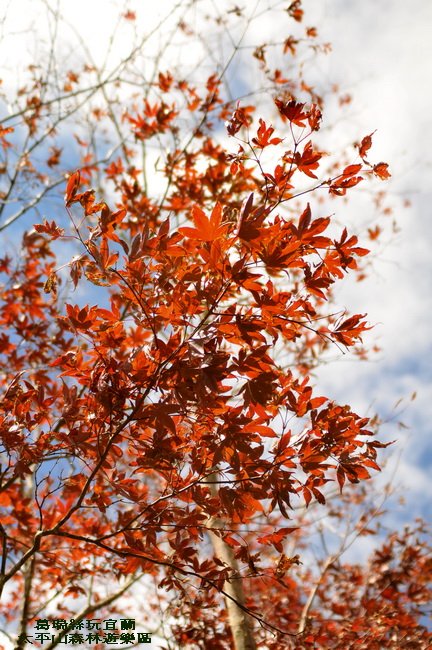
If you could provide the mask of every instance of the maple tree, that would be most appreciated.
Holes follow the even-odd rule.
[[[120,104],[123,76],[133,71],[140,49],[136,46],[111,75],[87,62],[94,84],[80,89],[80,75],[71,69],[63,79],[65,99],[36,73],[22,95],[26,102],[5,119],[0,131],[6,180],[1,202],[6,213],[13,197],[19,209],[6,216],[1,229],[11,228],[52,192],[54,211],[24,230],[19,259],[5,252],[0,259],[2,279],[0,352],[2,360],[0,507],[2,617],[17,648],[27,647],[35,618],[80,619],[126,612],[141,581],[145,584],[143,622],[163,621],[154,631],[168,647],[213,648],[425,648],[432,638],[423,620],[430,591],[427,577],[430,567],[423,523],[387,538],[364,565],[343,560],[353,537],[375,534],[381,506],[370,506],[364,481],[379,469],[377,450],[388,445],[376,438],[377,423],[318,393],[310,375],[329,349],[351,350],[363,356],[362,337],[369,328],[364,314],[346,314],[334,304],[332,288],[350,272],[362,274],[362,261],[368,252],[353,234],[335,224],[320,196],[343,197],[361,182],[389,177],[387,163],[371,162],[372,134],[361,138],[350,161],[333,160],[317,145],[324,101],[299,73],[296,83],[287,80],[261,44],[252,55],[269,89],[261,105],[225,95],[226,68],[189,82],[175,67],[161,71],[157,57],[143,92]],[[75,118],[75,104],[52,117],[52,104],[79,100],[82,91],[90,129],[111,127],[110,151],[103,156],[98,133],[75,134],[83,153],[75,168],[53,180],[51,169],[62,169],[56,127]],[[341,544],[314,563],[308,552],[321,510],[345,531]],[[295,56],[301,43],[315,43],[316,30],[308,28],[302,39],[289,37],[279,44],[283,56]],[[155,147],[163,187],[154,191],[146,155]],[[289,25],[302,23],[303,10],[298,0],[284,8]],[[38,166],[31,154],[49,144],[48,158]],[[183,19],[174,25],[189,39],[198,37]],[[89,103],[96,90],[106,99],[103,110]],[[117,82],[119,96],[110,96],[107,80]],[[241,24],[246,20],[239,8],[229,14]],[[54,192],[61,186],[65,205],[59,206]],[[12,139],[23,128],[24,146]],[[134,13],[127,10],[122,19],[134,22]],[[152,585],[168,595],[153,597]],[[347,508],[359,515],[347,523]],[[33,197],[24,187],[31,177]],[[44,647],[59,645],[61,635]]]

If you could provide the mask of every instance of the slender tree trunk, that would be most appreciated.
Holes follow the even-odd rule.
[[[34,555],[28,559],[23,568],[24,578],[24,588],[21,615],[19,627],[19,631],[16,645],[14,650],[22,650],[27,644],[26,638],[29,619],[31,615],[30,607],[31,603],[32,589],[36,563],[36,555]],[[30,499],[32,496],[34,489],[34,475],[27,475],[22,481],[22,497]]]
[[[231,598],[225,597],[226,606],[229,624],[233,638],[235,650],[256,650],[256,646],[253,634],[252,618],[234,602]],[[212,543],[215,554],[219,560],[223,562],[233,570],[234,577],[224,583],[224,591],[236,601],[242,605],[245,605],[245,597],[243,587],[242,579],[239,573],[239,567],[232,548],[221,538],[209,529],[209,536]],[[208,528],[223,528],[223,522],[219,519],[213,516],[208,523]],[[213,495],[217,496],[217,489],[215,485],[211,483],[210,487]]]

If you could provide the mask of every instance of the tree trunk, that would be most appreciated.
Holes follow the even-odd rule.
[[[242,580],[239,574],[238,564],[232,548],[221,538],[211,530],[208,530],[215,554],[219,560],[232,569],[234,577],[224,583],[224,590],[231,598],[225,597],[227,611],[229,624],[234,641],[234,650],[256,650],[256,646],[253,634],[252,618],[236,604],[232,598],[243,606],[245,603],[245,599]],[[213,516],[208,523],[208,528],[223,528],[223,522],[219,519]],[[211,483],[210,488],[213,496],[217,496],[217,489],[215,485]]]

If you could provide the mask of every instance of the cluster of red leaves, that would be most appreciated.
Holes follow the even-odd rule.
[[[301,526],[288,525],[297,506],[326,504],[329,486],[345,487],[368,478],[370,469],[377,470],[377,442],[367,419],[313,391],[308,373],[329,345],[355,347],[368,327],[362,315],[337,317],[326,307],[333,284],[354,269],[367,252],[345,228],[339,236],[330,233],[331,218],[313,215],[312,207],[290,208],[298,178],[312,179],[338,197],[357,184],[367,172],[386,179],[386,164],[371,165],[366,159],[372,136],[363,139],[358,149],[363,163],[349,165],[329,180],[318,180],[322,155],[310,138],[321,124],[320,106],[283,98],[275,101],[282,122],[279,132],[261,118],[253,125],[254,106],[237,107],[226,123],[228,134],[239,141],[238,153],[228,153],[201,127],[192,134],[194,146],[169,152],[163,169],[168,186],[161,200],[149,195],[138,181],[140,170],[119,159],[109,163],[104,173],[117,192],[118,203],[113,211],[89,189],[81,191],[89,171],[69,175],[64,202],[80,252],[69,264],[71,283],[84,295],[100,291],[104,306],[56,300],[64,278],[55,268],[51,241],[66,241],[65,229],[47,219],[24,237],[22,262],[13,266],[8,256],[0,260],[0,268],[6,279],[2,289],[0,351],[6,369],[1,379],[0,438],[6,461],[0,469],[3,553],[0,583],[17,578],[34,556],[41,601],[55,588],[75,596],[85,593],[84,580],[96,572],[117,577],[142,571],[182,597],[176,613],[190,625],[174,631],[182,648],[197,642],[218,649],[229,632],[225,616],[213,616],[232,568],[202,551],[202,539],[216,516],[224,525],[214,530],[233,551],[252,588],[246,606],[253,615],[279,635],[273,640],[263,631],[267,648],[285,648],[297,633],[307,591],[289,573],[301,560],[283,554],[287,538],[302,534]],[[374,612],[376,625],[385,627],[380,639],[393,638],[385,604],[388,592],[376,592],[352,566],[352,605],[330,596],[332,587],[350,588],[339,567],[327,573],[320,589],[321,610],[311,609],[312,621],[296,642],[298,649],[331,642],[338,648],[362,638],[367,620],[358,612],[355,628],[347,623],[356,602]],[[175,130],[179,110],[175,103],[161,99],[123,117],[136,140],[145,141]],[[157,78],[158,91],[183,93],[187,110],[228,117],[219,97],[219,78],[208,78],[204,95],[167,72]],[[410,555],[415,576],[409,592],[413,599],[425,593],[419,575],[425,560],[421,551]],[[400,597],[398,633],[414,625],[405,595]],[[267,147],[279,147],[277,164],[264,170],[259,157]],[[300,22],[300,2],[292,2],[287,12]],[[191,596],[185,577],[202,588]],[[288,589],[275,611],[281,585]],[[284,149],[288,129],[293,149]],[[341,618],[334,624],[329,610]],[[392,605],[400,596],[392,591]],[[419,638],[427,634],[418,626]]]
[[[345,562],[337,556],[325,558],[319,564],[319,577],[314,577],[313,600],[308,607],[302,634],[293,639],[284,639],[285,647],[307,649],[317,647],[339,650],[355,646],[364,650],[425,648],[430,646],[432,635],[425,625],[432,594],[430,576],[431,565],[430,548],[427,541],[429,532],[421,523],[392,534],[374,551],[365,565]],[[255,598],[265,602],[271,622],[278,627],[290,620],[293,626],[306,613],[305,604],[298,592],[298,581],[308,584],[311,579],[310,570],[302,568],[291,570],[278,583],[283,607],[274,607],[271,594],[274,589],[271,579],[267,578],[262,591]],[[282,647],[280,639],[276,639],[268,648],[278,649]],[[425,626],[418,624],[422,618]],[[293,579],[297,573],[297,581]]]

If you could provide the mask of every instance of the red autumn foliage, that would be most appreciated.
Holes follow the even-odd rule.
[[[37,618],[109,618],[128,608],[121,599],[143,578],[149,603],[144,620],[150,625],[159,616],[169,618],[169,633],[156,626],[154,633],[180,648],[339,648],[425,648],[432,639],[423,619],[430,592],[427,578],[430,567],[422,524],[393,535],[377,546],[366,565],[345,560],[346,541],[317,560],[313,559],[313,514],[322,512],[341,527],[349,507],[359,513],[349,535],[373,535],[380,511],[369,506],[363,483],[380,468],[376,450],[388,445],[376,439],[376,423],[320,394],[311,381],[311,372],[329,348],[358,351],[369,326],[364,315],[334,311],[332,286],[359,268],[368,252],[346,228],[339,229],[314,197],[323,187],[337,199],[360,182],[389,176],[386,163],[370,164],[365,158],[373,144],[369,135],[358,146],[362,163],[340,165],[330,178],[322,169],[323,155],[311,139],[321,126],[322,108],[311,90],[309,103],[282,92],[261,116],[255,106],[223,99],[220,76],[210,75],[200,89],[172,70],[154,76],[154,94],[122,113],[122,126],[129,130],[115,156],[102,164],[91,158],[67,178],[63,207],[23,234],[21,259],[1,258],[0,353],[4,362],[1,375],[0,440],[3,457],[0,472],[1,541],[0,586],[6,598],[0,611],[21,649]],[[161,197],[143,182],[136,151],[168,134],[176,144],[160,163],[166,187]],[[25,119],[30,135],[37,131],[44,105],[35,97]],[[202,113],[185,146],[178,144],[183,121],[196,111]],[[89,185],[95,171],[116,194],[111,204]],[[286,13],[298,23],[304,18],[300,0],[290,3]],[[230,144],[223,146],[213,123],[225,124]],[[153,597],[152,586],[169,591],[169,598]],[[133,23],[137,16],[129,9],[122,18]],[[11,129],[0,130],[4,148]],[[68,84],[77,84],[80,77],[68,75]],[[61,164],[50,156],[48,168]]]

